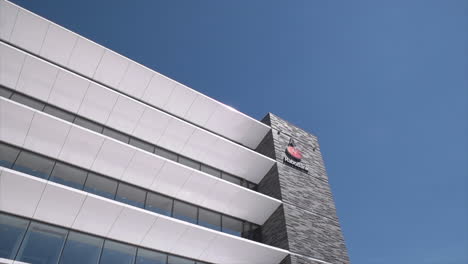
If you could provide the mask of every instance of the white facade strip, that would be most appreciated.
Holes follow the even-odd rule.
[[[0,98],[0,140],[87,169],[100,173],[118,180],[123,181],[182,200],[195,204],[260,225],[264,223],[268,218],[280,205],[281,201],[210,175],[137,148],[54,117],[43,112],[38,111],[4,98]]]
[[[15,171],[0,167],[0,211],[11,213],[73,229],[149,248],[200,260],[216,263],[250,263],[254,264],[278,263],[290,252],[215,231],[144,210],[51,182],[40,179]]]
[[[4,0],[0,0],[0,39],[1,39],[70,69],[147,103],[199,126],[250,148],[255,149],[270,129],[264,124],[221,103],[139,64],[108,49],[86,39],[49,21],[13,4]]]
[[[90,119],[94,121],[162,147],[255,183],[258,183],[271,168],[276,161],[230,141],[159,110],[150,107],[140,102],[56,66],[4,43],[0,41],[0,53],[2,57],[0,64],[0,84],[17,91]]]

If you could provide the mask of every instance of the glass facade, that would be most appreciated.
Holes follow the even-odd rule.
[[[175,264],[209,264],[206,263],[171,255],[158,251],[140,248],[127,244],[58,227],[53,225],[41,223],[3,213],[0,213],[0,258],[11,259],[34,264],[166,264],[170,263]]]
[[[51,159],[35,153],[17,148],[0,142],[0,165],[6,167],[26,173],[30,175],[56,182],[64,185],[128,204],[140,208],[175,218],[215,230],[258,241],[258,237],[251,234],[258,226],[243,220],[238,219],[176,199],[131,185],[75,166]]]
[[[211,175],[253,190],[257,190],[257,185],[239,177],[226,173],[214,168],[196,161],[177,154],[173,152],[159,147],[153,144],[144,141],[111,128],[106,127],[95,122],[58,108],[12,90],[0,86],[0,96],[5,97],[36,109],[47,113],[59,118],[70,122],[95,132],[103,134],[122,142],[165,158],[185,165],[194,169],[199,170]]]

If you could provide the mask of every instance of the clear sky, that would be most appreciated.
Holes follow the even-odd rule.
[[[319,136],[340,220],[352,263],[359,264],[468,264],[468,0],[306,0],[302,1],[250,0],[177,0],[155,1],[90,0],[68,1],[60,0],[22,1],[13,1],[53,21],[258,119],[272,112]]]

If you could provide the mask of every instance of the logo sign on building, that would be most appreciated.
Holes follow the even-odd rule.
[[[287,147],[286,148],[285,152],[286,154],[283,158],[283,162],[289,165],[307,173],[308,171],[308,167],[301,162],[303,156],[302,155],[301,151],[297,148],[295,143],[293,139],[291,137]]]

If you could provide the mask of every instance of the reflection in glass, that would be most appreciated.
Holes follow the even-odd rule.
[[[146,192],[141,189],[122,183],[120,183],[118,187],[116,198],[116,200],[127,204],[142,208],[144,207],[144,204]]]
[[[216,230],[220,230],[221,228],[221,215],[218,213],[201,208],[199,208],[199,215],[198,224],[205,227]]]
[[[82,189],[86,179],[87,174],[86,171],[73,166],[68,165],[60,162],[57,162],[51,174],[50,180],[52,181],[78,189]]]
[[[65,240],[67,234],[67,230],[42,224],[36,222],[32,222],[28,230],[16,259],[23,262],[38,264],[56,264],[62,250]]]
[[[231,175],[227,173],[224,173],[223,171],[222,175],[222,179],[223,179],[230,182],[235,183],[233,184],[241,185],[241,180],[238,178]]]
[[[11,100],[15,101],[19,103],[30,107],[36,109],[40,111],[44,108],[45,104],[41,102],[26,96],[16,93],[12,95]]]
[[[163,157],[173,161],[176,161],[177,163],[177,154],[174,153],[161,148],[156,147],[155,151],[155,155],[156,154]]]
[[[81,233],[70,231],[60,260],[60,264],[97,264],[99,260],[100,255],[103,244],[103,239]]]
[[[200,163],[197,162],[191,159],[186,158],[181,156],[179,156],[179,158],[178,162],[191,168],[198,170],[200,170]]]
[[[129,142],[129,136],[126,135],[118,131],[108,128],[104,127],[103,134],[115,139],[122,142],[127,143]]]
[[[62,119],[69,122],[73,122],[73,121],[75,117],[74,115],[64,111],[56,107],[55,107],[48,105],[46,105],[43,111],[60,119]]]
[[[152,251],[140,248],[139,247],[137,255],[136,264],[166,264],[167,256],[166,254]]]
[[[82,118],[77,116],[74,121],[74,124],[88,129],[98,133],[101,133],[104,127],[94,122]]]
[[[0,166],[11,168],[11,167],[15,161],[20,151],[16,148],[2,143],[0,143]]]
[[[104,248],[101,257],[100,264],[133,264],[135,259],[136,249],[135,247],[116,242],[108,240],[106,240],[104,244]]]
[[[169,256],[168,259],[168,264],[195,264],[195,261],[179,257],[173,256]]]
[[[154,146],[141,140],[134,138],[130,138],[129,144],[136,147],[147,151],[153,153],[154,151]]]
[[[22,151],[20,154],[13,167],[13,169],[35,176],[37,176],[44,179],[48,178],[51,172],[54,165],[54,162],[50,159],[34,154],[30,152]]]
[[[174,201],[173,217],[174,217],[181,220],[196,224],[197,222],[197,207],[194,206],[180,201]]]
[[[145,208],[151,211],[161,214],[169,216],[171,216],[172,206],[173,201],[171,198],[157,194],[153,193],[148,193],[147,195],[147,199],[146,203]]]
[[[242,221],[228,216],[223,215],[222,218],[222,231],[236,236],[241,236],[243,229],[243,225]]]
[[[0,214],[0,258],[13,259],[15,257],[20,244],[29,223],[27,220],[12,216],[3,214]]]
[[[111,199],[113,199],[114,198],[117,187],[117,182],[113,180],[106,178],[90,172],[88,175],[85,185],[84,190],[91,193]]]
[[[221,178],[221,171],[218,170],[212,167],[202,164],[201,165],[201,171],[202,171],[208,174],[212,175],[216,177]]]

